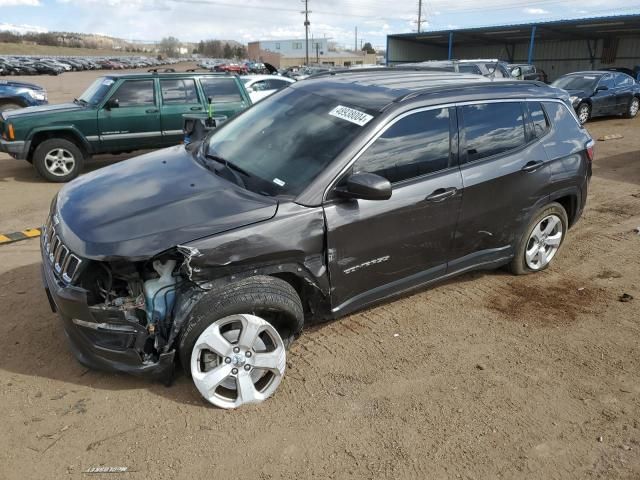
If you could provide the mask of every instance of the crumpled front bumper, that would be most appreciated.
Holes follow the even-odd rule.
[[[128,321],[115,310],[89,307],[87,303],[87,292],[81,288],[65,284],[57,278],[47,256],[43,254],[42,272],[44,287],[52,310],[58,313],[61,320],[73,354],[80,363],[92,369],[115,372],[123,372],[149,378],[169,380],[174,368],[174,350],[161,354],[156,361],[144,361],[140,353],[149,339],[145,328]]]

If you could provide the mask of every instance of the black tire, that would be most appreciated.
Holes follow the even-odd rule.
[[[585,124],[591,117],[591,107],[588,103],[584,102],[580,103],[576,110],[576,111],[580,124]],[[581,115],[583,108],[587,116]]]
[[[625,117],[630,119],[636,117],[638,113],[638,107],[640,107],[640,98],[636,97],[633,97],[629,103],[629,104],[625,113]],[[635,104],[635,113],[633,113],[634,109],[632,108]]]
[[[522,275],[539,272],[547,268],[553,261],[553,259],[545,266],[539,270],[533,270],[528,267],[526,263],[525,254],[528,242],[534,228],[547,216],[553,214],[557,215],[561,220],[563,229],[563,233],[559,249],[564,241],[568,228],[568,216],[563,206],[557,202],[553,202],[541,209],[534,215],[516,246],[516,250],[515,255],[509,266],[512,273],[516,275]]]
[[[2,102],[4,103],[0,103],[0,112],[19,109],[24,108],[24,106],[14,102]]]
[[[48,181],[58,183],[62,183],[70,181],[78,176],[82,170],[84,165],[84,154],[80,148],[73,141],[62,138],[52,138],[44,141],[37,146],[32,156],[33,164],[40,175]],[[73,157],[74,161],[73,167],[69,169],[69,173],[57,175],[48,170],[45,159],[49,153],[57,149],[61,149],[67,151]]]
[[[194,308],[180,334],[178,345],[178,357],[186,373],[190,377],[190,358],[196,341],[205,329],[214,322],[220,319],[231,315],[245,313],[254,314],[263,318],[274,326],[280,335],[287,349],[302,329],[304,320],[303,310],[301,301],[295,289],[288,283],[280,279],[267,276],[254,276],[225,286],[219,289],[207,293]]]

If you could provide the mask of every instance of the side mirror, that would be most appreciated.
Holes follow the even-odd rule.
[[[111,98],[106,102],[105,107],[108,110],[110,110],[114,108],[119,108],[119,100],[116,98]]]
[[[250,87],[246,87],[247,92],[251,93],[256,91],[255,90],[252,86],[248,86]]]
[[[515,67],[511,72],[511,76],[514,78],[518,78],[522,75],[522,71],[520,67]]]
[[[603,91],[607,91],[608,89],[609,88],[605,85],[601,85],[596,88],[596,92]]]
[[[387,179],[372,173],[361,172],[353,174],[347,178],[346,183],[342,186],[335,189],[336,194],[343,198],[350,198],[368,200],[386,200],[390,198],[392,194],[392,190],[391,183]]]

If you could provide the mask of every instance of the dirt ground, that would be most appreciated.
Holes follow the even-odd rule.
[[[595,138],[619,132],[623,139],[597,143],[597,156],[587,209],[581,221],[572,229],[552,269],[540,274],[518,278],[503,272],[473,273],[415,295],[306,331],[289,352],[287,373],[276,395],[264,404],[227,412],[205,405],[188,379],[181,375],[171,388],[123,375],[97,373],[80,366],[69,353],[59,321],[51,312],[40,283],[38,240],[28,240],[0,248],[0,479],[52,479],[84,477],[87,469],[98,466],[129,467],[129,473],[107,475],[111,478],[377,479],[382,478],[640,479],[640,236],[633,230],[640,225],[640,121],[613,118],[587,124]],[[0,160],[0,232],[10,232],[41,224],[58,185],[43,183],[28,164],[2,156]],[[96,73],[31,78],[46,85],[54,102],[72,98],[87,86]],[[625,304],[617,299],[624,292],[636,298]],[[96,165],[112,163],[115,157],[104,157]]]

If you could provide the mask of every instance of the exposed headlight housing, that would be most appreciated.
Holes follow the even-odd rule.
[[[28,93],[33,99],[41,101],[46,101],[47,99],[47,95],[46,91],[42,90],[29,90]]]

